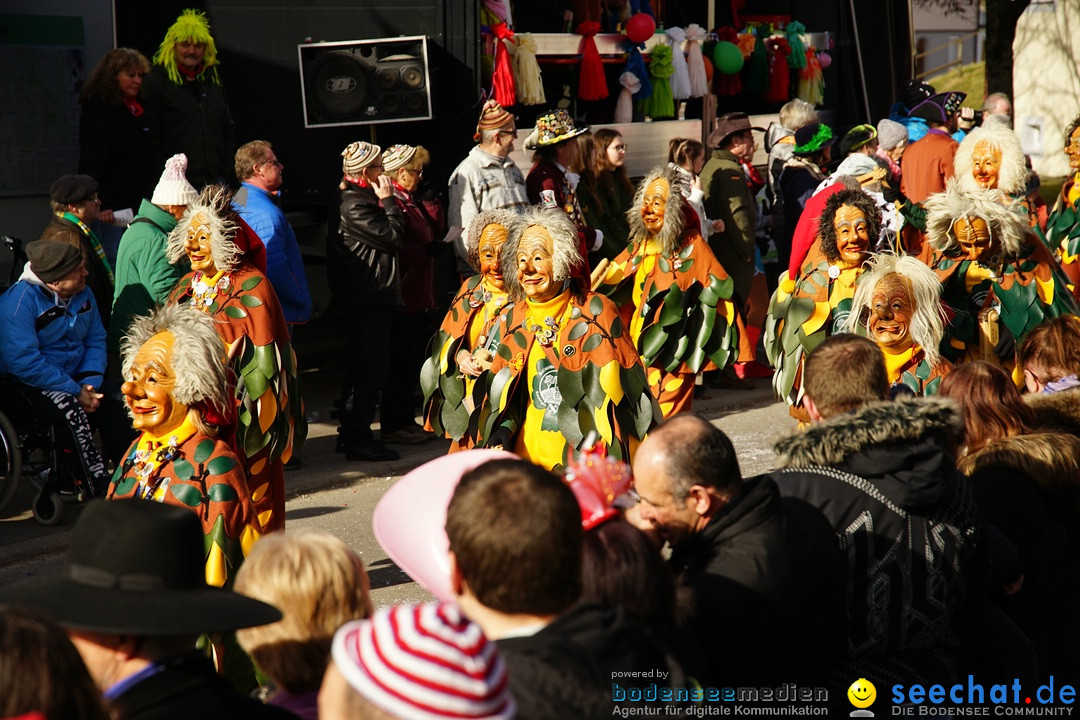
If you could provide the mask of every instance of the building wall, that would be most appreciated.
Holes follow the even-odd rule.
[[[1045,177],[1059,177],[1068,174],[1068,163],[1063,152],[1062,133],[1067,124],[1080,113],[1080,0],[1055,0],[1040,2],[1035,0],[1020,18],[1014,41],[1014,126],[1031,158],[1034,169]]]

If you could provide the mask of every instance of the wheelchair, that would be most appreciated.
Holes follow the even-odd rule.
[[[0,483],[0,511],[4,510],[16,494],[19,482],[24,478],[39,488],[31,505],[34,519],[42,525],[58,525],[62,521],[65,502],[83,503],[93,496],[94,490],[85,476],[81,462],[71,439],[58,437],[55,423],[39,418],[31,393],[37,392],[8,376],[0,375]],[[97,488],[100,494],[105,488]]]
[[[21,479],[25,478],[39,487],[31,507],[35,520],[44,525],[56,525],[62,521],[65,497],[80,502],[89,498],[88,489],[80,461],[73,448],[58,442],[53,424],[39,419],[29,392],[35,392],[8,376],[0,375],[0,512],[4,511],[16,495]],[[4,291],[16,282],[27,260],[21,239],[5,235],[0,241],[10,254],[10,266],[6,284],[0,284],[0,291]]]

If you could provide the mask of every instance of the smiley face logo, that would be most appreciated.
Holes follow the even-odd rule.
[[[849,700],[853,706],[860,709],[864,709],[872,705],[876,698],[876,688],[871,682],[864,678],[860,678],[849,687],[847,694]]]

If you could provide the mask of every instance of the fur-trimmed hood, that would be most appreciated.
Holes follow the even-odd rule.
[[[992,442],[979,451],[962,459],[960,463],[960,470],[969,476],[981,472],[992,473],[996,467],[1014,471],[1028,478],[1041,488],[1051,507],[1064,516],[1073,518],[1080,509],[1080,438],[1069,434],[1054,432],[1038,432],[1000,439]]]
[[[1027,394],[1023,396],[1028,405],[1034,410],[1036,418],[1035,425],[1041,430],[1065,433],[1080,437],[1080,388],[1075,388],[1052,393]]]
[[[957,475],[952,448],[954,440],[962,430],[962,416],[953,401],[935,397],[872,403],[856,411],[831,418],[781,438],[774,446],[781,468],[833,467],[868,480],[891,501],[912,512],[921,512],[938,505],[951,489],[953,480]]]

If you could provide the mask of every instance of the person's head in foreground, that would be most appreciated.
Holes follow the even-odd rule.
[[[873,340],[852,334],[843,333],[829,337],[807,356],[804,368],[804,404],[812,420],[819,421],[860,408],[867,404],[888,399],[890,387],[883,352]]]
[[[509,690],[506,668],[494,643],[486,639],[479,626],[469,621],[455,605],[432,603],[378,608],[370,619],[348,622],[338,630],[333,639],[332,658],[319,692],[319,720],[389,719],[416,720],[436,720],[444,718],[470,718],[476,720],[497,720],[513,718],[517,709]]]

